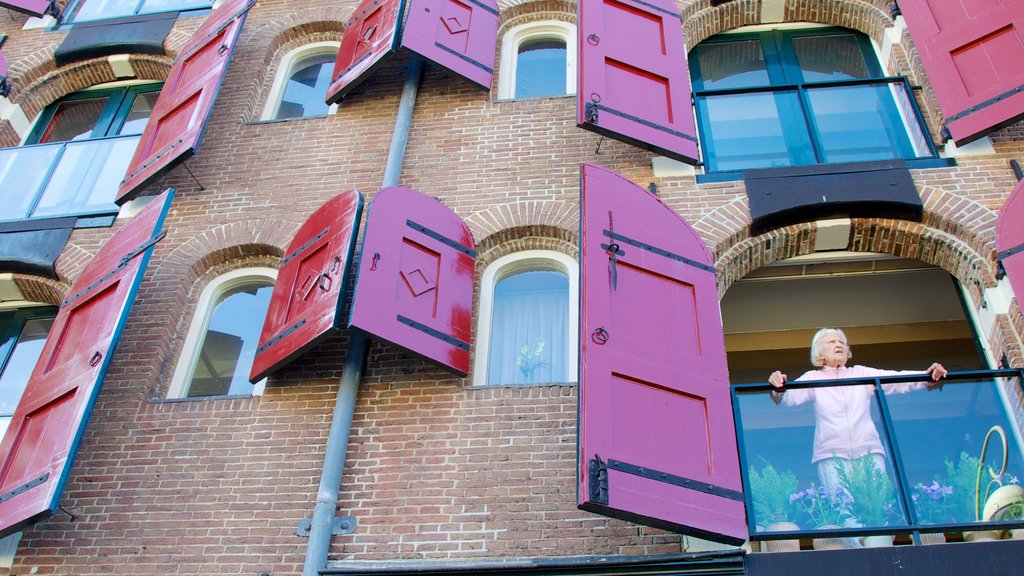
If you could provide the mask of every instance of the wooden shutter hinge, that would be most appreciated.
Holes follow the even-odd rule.
[[[137,256],[164,238],[168,232],[164,228],[134,249],[121,257],[117,265],[112,269],[77,293],[69,297],[61,303],[60,307],[64,307],[80,298],[104,283],[123,269]]]
[[[595,457],[588,462],[588,476],[589,500],[594,503],[606,505],[609,503],[608,494],[608,481],[607,464],[595,453]]]

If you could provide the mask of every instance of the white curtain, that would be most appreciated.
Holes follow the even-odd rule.
[[[567,381],[568,331],[568,277],[563,273],[551,271],[531,271],[514,275],[502,280],[495,286],[493,303],[488,372],[488,384],[507,384],[557,382]]]

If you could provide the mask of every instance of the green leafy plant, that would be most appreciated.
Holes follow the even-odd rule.
[[[843,526],[851,516],[850,506],[853,501],[843,489],[831,490],[824,486],[816,486],[812,483],[808,489],[793,493],[789,497],[789,501],[808,517],[811,525],[817,528],[829,526]]]
[[[779,472],[766,460],[764,465],[759,473],[752,465],[749,469],[749,481],[755,516],[757,522],[767,524],[779,522],[791,522],[795,518],[796,511],[790,499],[790,495],[797,489],[798,481],[792,471]]]
[[[839,464],[837,468],[840,484],[852,500],[852,510],[854,515],[864,526],[871,527],[888,525],[890,520],[897,521],[902,519],[896,502],[893,484],[886,473],[875,462],[871,454],[849,461],[848,465]]]
[[[957,523],[973,522],[977,520],[976,503],[976,496],[978,469],[981,464],[980,459],[965,452],[961,452],[956,462],[946,458],[945,463],[947,478],[946,484],[953,488],[951,496],[948,500],[947,515],[947,521]]]
[[[935,524],[948,522],[950,517],[949,509],[954,501],[953,495],[955,490],[953,486],[941,483],[934,479],[930,486],[919,482],[915,487],[911,497],[919,522],[923,524]]]
[[[516,364],[523,376],[526,382],[532,382],[536,371],[548,365],[543,358],[543,354],[545,343],[542,339],[537,338],[532,345],[524,345],[521,349],[519,356],[517,357]]]

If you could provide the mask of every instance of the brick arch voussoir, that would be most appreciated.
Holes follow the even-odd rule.
[[[500,20],[498,35],[499,39],[511,27],[529,23],[555,20],[576,23],[577,3],[569,0],[525,0],[509,2],[498,1],[501,5]]]
[[[579,209],[577,204],[557,201],[526,201],[498,205],[474,213],[464,219],[478,245],[482,244],[488,237],[509,229],[519,229],[532,226],[547,227],[569,232],[575,234],[579,226]]]
[[[934,228],[948,233],[960,239],[988,262],[989,271],[994,275],[997,269],[995,239],[995,230],[998,214],[975,200],[952,192],[928,186],[922,186],[919,191],[924,204],[924,214],[923,223]]]
[[[16,273],[13,276],[13,280],[24,300],[31,302],[36,302],[59,306],[70,290],[70,284],[64,281],[32,275]]]

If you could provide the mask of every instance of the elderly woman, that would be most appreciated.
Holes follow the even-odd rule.
[[[813,401],[816,419],[812,457],[822,484],[832,495],[844,490],[839,478],[839,465],[848,470],[854,460],[864,457],[870,457],[878,469],[885,473],[885,451],[871,416],[871,402],[876,387],[872,385],[838,386],[800,389],[787,391],[783,388],[789,377],[780,371],[774,371],[768,379],[773,388],[772,397],[776,404],[797,405]],[[903,371],[883,370],[859,365],[847,366],[852,354],[843,331],[835,328],[822,328],[812,338],[810,353],[811,362],[817,369],[804,373],[796,381],[809,381],[914,374],[921,374],[921,371]],[[902,393],[931,387],[948,372],[940,363],[934,363],[924,371],[931,379],[926,382],[882,384],[885,394]],[[847,526],[860,526],[855,520]]]

